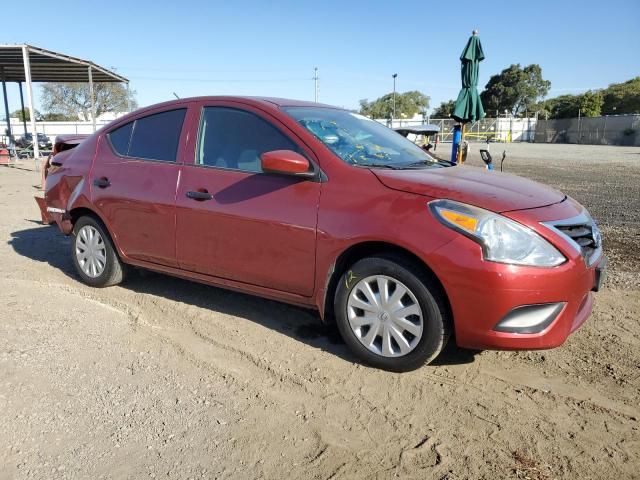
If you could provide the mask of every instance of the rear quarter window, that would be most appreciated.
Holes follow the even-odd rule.
[[[112,145],[115,152],[122,156],[126,156],[128,152],[132,129],[133,129],[133,122],[130,122],[122,126],[111,132],[108,135]]]

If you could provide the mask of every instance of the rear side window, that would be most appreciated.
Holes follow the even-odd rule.
[[[179,109],[160,113],[141,118],[136,120],[129,148],[128,156],[133,157],[156,160],[175,162],[178,148],[179,140],[186,111],[186,109]]]
[[[119,155],[126,156],[128,152],[130,139],[133,126],[133,122],[130,122],[119,128],[109,133],[109,138],[114,149]]]
[[[119,155],[152,160],[175,162],[177,157],[177,151],[186,109],[178,109],[146,116],[129,123],[109,133],[109,138],[114,149]]]

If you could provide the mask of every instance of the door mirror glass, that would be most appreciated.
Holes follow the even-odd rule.
[[[260,158],[263,172],[276,174],[287,175],[302,177],[312,177],[316,174],[311,167],[309,160],[300,154],[290,150],[274,150],[262,154]]]

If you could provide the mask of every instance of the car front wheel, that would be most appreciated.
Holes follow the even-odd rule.
[[[448,311],[443,293],[434,280],[409,262],[402,258],[380,256],[361,259],[345,272],[339,282],[335,299],[335,314],[341,336],[356,355],[366,363],[387,370],[400,372],[413,370],[433,360],[443,348],[449,336],[450,331]]]
[[[121,282],[124,277],[124,267],[117,254],[107,230],[101,222],[90,216],[83,216],[76,221],[72,234],[72,256],[74,265],[78,274],[84,283],[94,287],[103,287],[115,285]]]

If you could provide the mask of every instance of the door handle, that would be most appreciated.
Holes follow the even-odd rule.
[[[202,201],[209,200],[213,199],[213,195],[209,193],[206,191],[186,191],[186,196],[191,199],[193,199],[197,201]]]
[[[106,188],[110,186],[111,184],[108,178],[104,177],[100,177],[102,178],[96,179],[93,181],[93,185],[96,186],[100,188]]]

